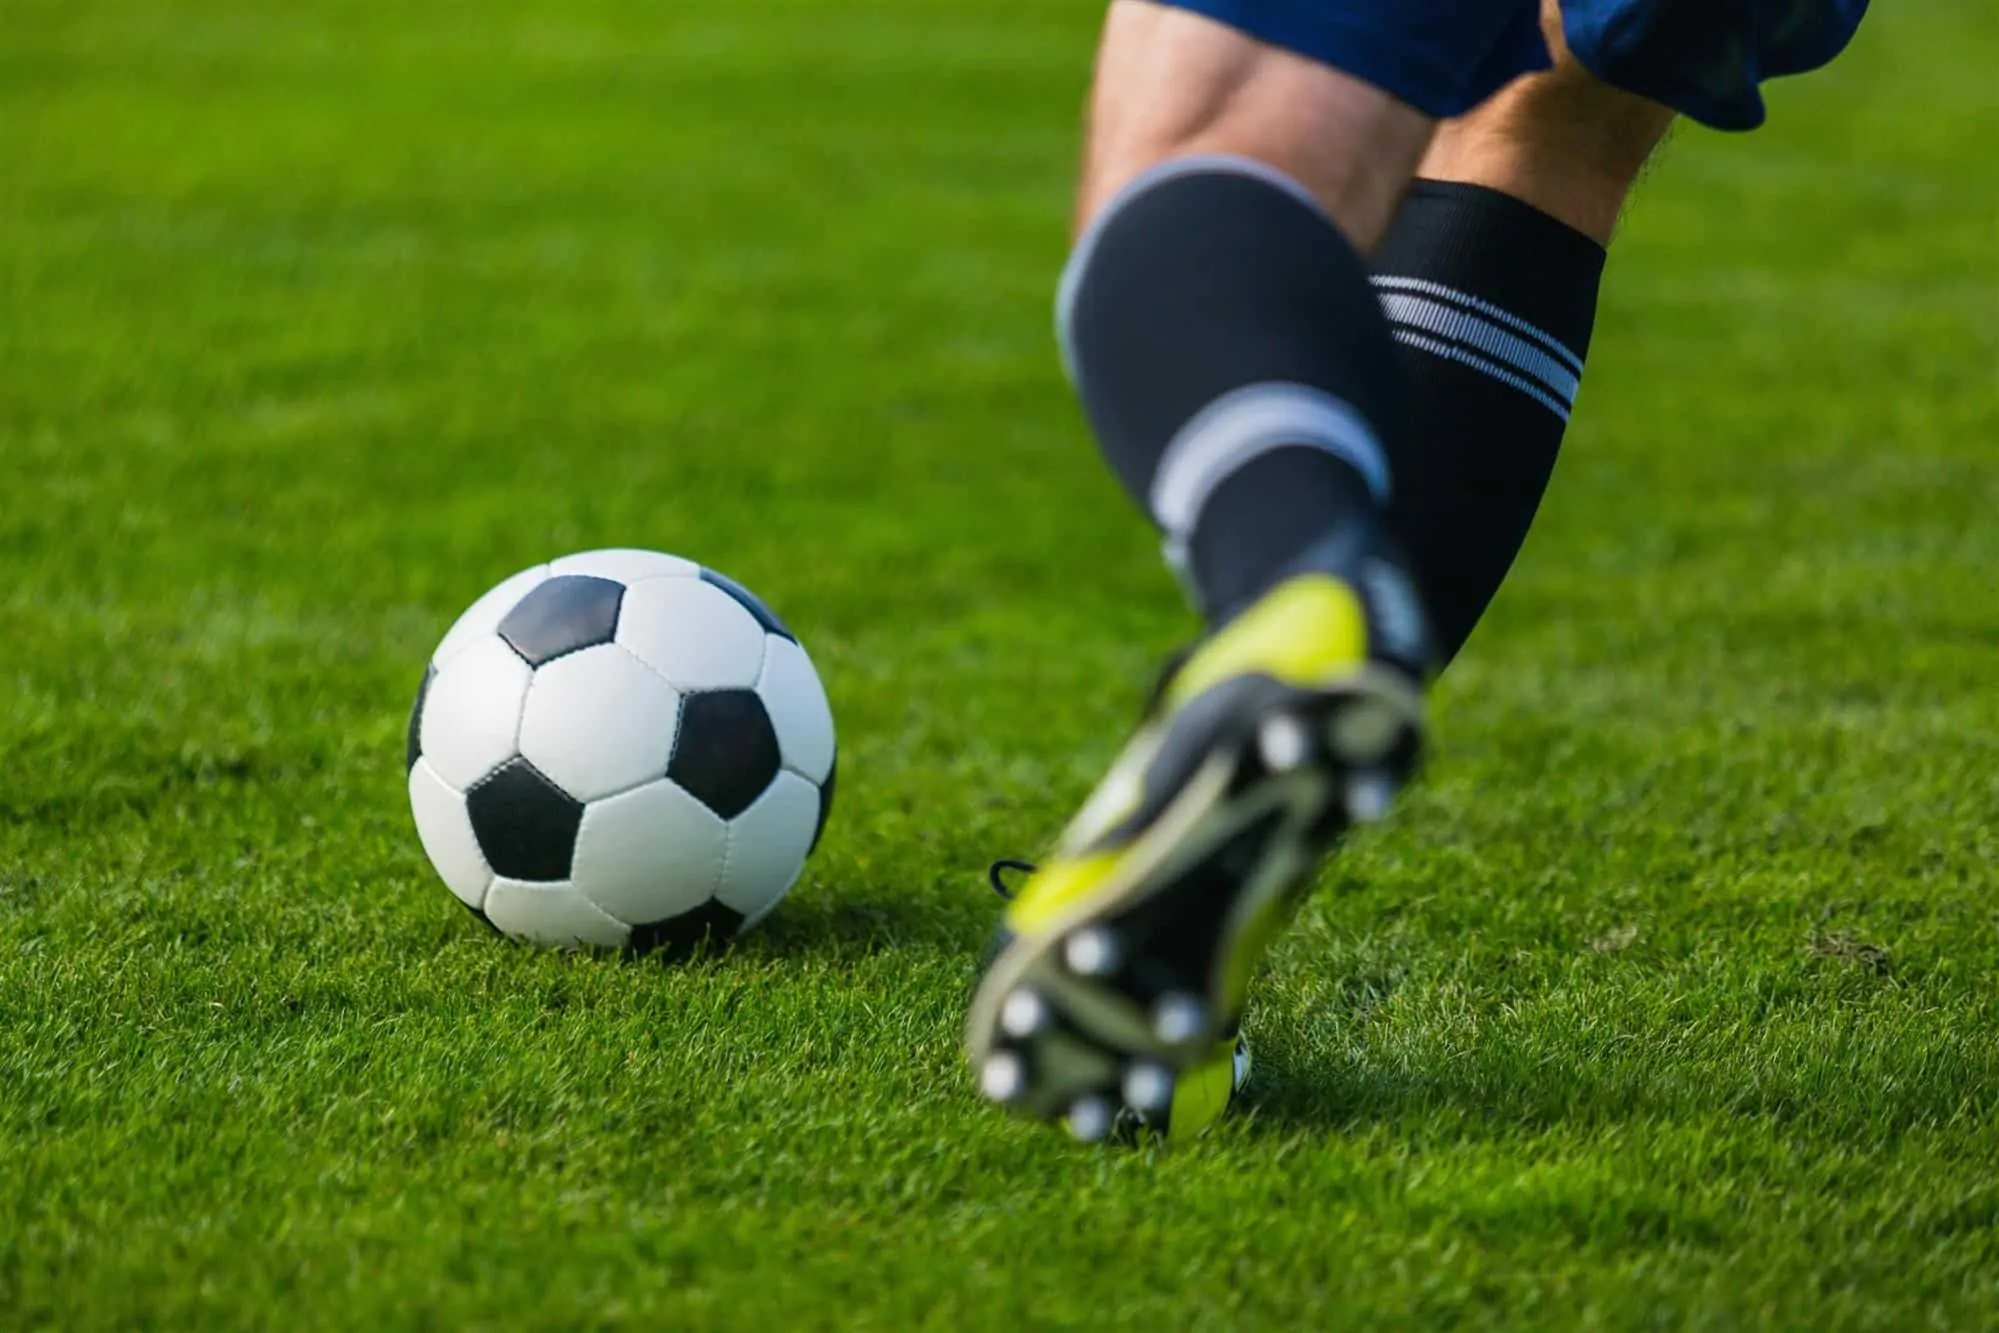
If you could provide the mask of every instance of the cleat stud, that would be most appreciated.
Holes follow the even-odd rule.
[[[1201,1034],[1206,1022],[1206,1006],[1200,998],[1185,992],[1176,992],[1161,997],[1154,1006],[1152,1018],[1154,1034],[1161,1042],[1171,1046],[1180,1046],[1191,1042]]]
[[[1391,753],[1400,738],[1404,723],[1393,707],[1378,699],[1360,699],[1350,703],[1336,714],[1329,728],[1328,740],[1336,755],[1349,766],[1374,765]]]
[[[1067,1119],[1067,1126],[1072,1136],[1079,1141],[1087,1143],[1099,1142],[1107,1137],[1114,1123],[1115,1113],[1109,1100],[1100,1096],[1090,1095],[1079,1098],[1072,1104]]]
[[[1346,803],[1349,821],[1357,825],[1377,822],[1387,814],[1396,792],[1396,784],[1386,773],[1376,770],[1352,773],[1347,782]]]
[[[1276,713],[1262,721],[1257,734],[1258,753],[1263,765],[1273,773],[1281,774],[1293,772],[1306,764],[1311,756],[1312,745],[1310,731],[1300,719],[1289,713]]]
[[[1008,995],[1000,1008],[999,1025],[1006,1034],[1016,1039],[1025,1040],[1043,1031],[1052,1021],[1052,1013],[1049,1005],[1039,992],[1031,989],[1020,989]]]
[[[1015,1053],[1003,1051],[994,1054],[986,1060],[980,1072],[980,1085],[982,1093],[988,1100],[1003,1104],[1014,1102],[1026,1091],[1027,1071],[1025,1061]]]
[[[1067,938],[1063,945],[1063,958],[1069,969],[1080,976],[1101,977],[1114,972],[1122,961],[1122,950],[1116,935],[1107,927],[1099,925],[1082,928]]]
[[[1128,1105],[1143,1116],[1155,1116],[1170,1110],[1176,1081],[1171,1071],[1162,1065],[1151,1063],[1134,1064],[1126,1073],[1122,1085],[1123,1094]]]

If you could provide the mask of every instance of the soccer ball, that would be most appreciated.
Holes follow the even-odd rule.
[[[762,920],[789,891],[823,830],[835,790],[836,746],[830,707],[817,673],[795,636],[747,589],[690,561],[648,551],[608,550],[571,556],[515,574],[479,599],[443,637],[424,676],[407,730],[408,789],[421,844],[446,885],[473,912],[503,934],[553,947],[685,949],[711,936],[719,942]]]

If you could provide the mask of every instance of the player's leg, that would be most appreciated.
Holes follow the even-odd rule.
[[[1817,69],[1843,51],[1863,20],[1868,0],[1744,0],[1727,4],[1685,4],[1660,0],[1547,0],[1542,23],[1558,62],[1552,71],[1521,80],[1472,113],[1441,127],[1377,258],[1378,279],[1401,345],[1415,409],[1406,462],[1399,466],[1394,508],[1430,607],[1440,658],[1447,662],[1471,632],[1516,556],[1549,480],[1590,341],[1604,250],[1632,185],[1678,111],[1718,129],[1749,129],[1763,121],[1762,80]]]
[[[1142,1111],[1166,1102],[1178,1072],[1200,1064],[1239,1017],[1249,976],[1325,847],[1350,820],[1379,813],[1414,764],[1428,651],[1424,619],[1385,516],[1405,424],[1395,348],[1361,253],[1374,243],[1430,136],[1433,115],[1477,102],[1503,75],[1546,58],[1529,10],[1508,13],[1486,0],[1439,0],[1414,8],[1371,0],[1211,0],[1228,24],[1180,8],[1118,0],[1106,26],[1080,210],[1083,232],[1061,287],[1060,322],[1067,363],[1108,462],[1158,524],[1213,631],[1166,679],[1144,724],[1058,848],[1006,911],[1006,934],[974,997],[967,1038],[988,1096],[1095,1138],[1106,1129],[1120,1091]],[[1463,53],[1420,49],[1440,29],[1467,46]],[[1425,87],[1415,73],[1459,69],[1449,87]]]
[[[1660,103],[1605,83],[1578,62],[1567,46],[1558,4],[1545,0],[1540,24],[1555,61],[1552,68],[1522,77],[1467,114],[1440,125],[1417,174],[1427,180],[1466,183],[1506,193],[1606,248],[1634,184],[1670,128],[1675,112]]]
[[[1111,6],[1098,68],[1079,206],[1082,233],[1062,283],[1058,319],[1067,362],[1104,454],[1133,496],[1158,522],[1202,609],[1215,624],[1233,616],[1307,546],[1372,515],[1388,489],[1384,440],[1399,435],[1403,411],[1388,332],[1369,290],[1362,253],[1375,245],[1430,138],[1432,119],[1361,79],[1186,10],[1132,0]],[[1181,432],[1232,402],[1275,421],[1276,447],[1236,444],[1227,423],[1205,449]]]
[[[1376,259],[1376,283],[1400,346],[1412,402],[1411,429],[1394,499],[1396,516],[1428,603],[1441,660],[1453,658],[1479,620],[1517,556],[1549,483],[1589,349],[1606,246],[1631,189],[1673,120],[1670,109],[1597,80],[1567,53],[1552,3],[1545,24],[1558,61],[1552,70],[1520,79],[1478,109],[1441,127]]]

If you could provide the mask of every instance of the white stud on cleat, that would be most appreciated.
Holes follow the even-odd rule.
[[[1122,950],[1116,935],[1107,926],[1087,926],[1069,936],[1063,943],[1063,958],[1070,971],[1082,976],[1099,977],[1113,973],[1122,961]]]
[[[1098,1096],[1086,1096],[1079,1099],[1071,1106],[1067,1120],[1068,1129],[1072,1136],[1081,1142],[1092,1143],[1103,1140],[1110,1132],[1114,1119],[1114,1110],[1108,1099]]]
[[[1125,1074],[1122,1085],[1123,1094],[1128,1105],[1143,1115],[1156,1115],[1170,1109],[1175,1083],[1173,1073],[1164,1066],[1150,1063],[1132,1065]]]
[[[1399,739],[1404,723],[1395,709],[1384,700],[1363,698],[1351,701],[1334,716],[1328,732],[1328,740],[1336,755],[1348,765],[1356,766],[1376,764],[1388,755]]]
[[[1300,768],[1309,760],[1311,752],[1311,732],[1300,719],[1290,713],[1276,713],[1262,721],[1257,734],[1258,753],[1265,767],[1275,774],[1290,773]]]
[[[1052,1020],[1052,1010],[1040,993],[1031,989],[1021,989],[1009,994],[1002,1004],[999,1017],[999,1025],[1006,1034],[1016,1039],[1026,1040],[1044,1030]]]
[[[999,1103],[1010,1103],[1022,1095],[1026,1088],[1027,1072],[1024,1060],[1019,1055],[1002,1050],[988,1057],[980,1072],[981,1091],[987,1099]]]
[[[1190,993],[1178,992],[1162,996],[1154,1005],[1152,1019],[1154,1035],[1163,1043],[1172,1046],[1180,1046],[1193,1040],[1201,1034],[1206,1020],[1206,1006],[1202,1000]]]
[[[1358,825],[1376,822],[1387,814],[1396,793],[1396,785],[1389,775],[1376,769],[1351,773],[1347,781],[1346,803],[1349,822]]]

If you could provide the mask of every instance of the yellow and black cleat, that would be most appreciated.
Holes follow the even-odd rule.
[[[1086,1125],[1076,1126],[1088,1138],[1103,1138],[1122,1145],[1177,1144],[1199,1136],[1229,1112],[1248,1081],[1254,1065],[1246,1036],[1236,1031],[1227,1035],[1209,1054],[1171,1077],[1170,1086],[1139,1087],[1140,1099],[1150,1109],[1142,1111],[1127,1103],[1114,1107],[1110,1131],[1099,1136]],[[989,870],[989,882],[998,895],[1010,901],[1015,895],[1006,878],[1012,873],[1035,873],[1034,864],[1010,859],[995,862]],[[1002,929],[988,955],[989,961],[1010,939]]]
[[[1152,1142],[1178,1145],[1202,1134],[1228,1112],[1250,1076],[1252,1061],[1247,1040],[1239,1034],[1226,1039],[1206,1057],[1176,1074],[1171,1089],[1152,1092],[1149,1099],[1162,1109],[1142,1111],[1128,1104],[1118,1108],[1107,1138],[1113,1142],[1134,1145]],[[1086,1132],[1090,1126],[1071,1123],[1070,1129],[1086,1138],[1097,1137]]]
[[[1288,921],[1323,854],[1348,826],[1380,817],[1416,767],[1422,744],[1422,628],[1420,610],[1397,566],[1375,559],[1357,581],[1317,572],[1287,578],[1195,649],[1166,679],[1148,716],[1048,859],[1007,905],[998,945],[973,996],[965,1038],[981,1089],[988,1099],[1033,1118],[1064,1122],[1077,1137],[1094,1141],[1114,1135],[1126,1109],[1141,1120],[1182,1119],[1178,1100],[1186,1089],[1222,1085],[1192,1077],[1234,1044],[1254,969]]]

